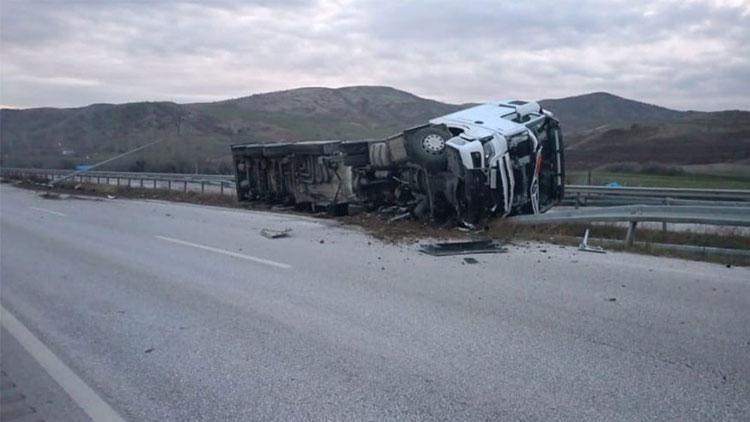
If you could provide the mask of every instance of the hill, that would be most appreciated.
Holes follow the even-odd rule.
[[[304,88],[260,94],[209,103],[177,104],[169,102],[148,102],[121,104],[96,104],[85,107],[64,109],[42,108],[20,110],[0,109],[0,145],[3,166],[55,167],[70,168],[77,164],[96,162],[154,139],[166,139],[163,143],[109,167],[113,169],[179,172],[230,172],[229,145],[244,142],[273,142],[306,139],[347,139],[385,136],[463,107],[422,98],[390,87],[359,86],[342,88]],[[561,121],[566,135],[569,168],[591,168],[617,162],[650,161],[679,164],[698,164],[746,162],[750,159],[750,112],[683,112],[627,99],[606,93],[594,93],[567,98],[542,100],[540,104],[554,112]]]
[[[658,123],[687,117],[698,113],[692,112],[683,112],[620,97],[609,93],[598,92],[589,94],[558,99],[541,100],[540,104],[545,108],[551,110],[564,125],[566,132],[574,134],[595,129],[611,128],[628,126],[635,123],[641,124]]]
[[[304,88],[256,95],[211,103],[178,104],[167,102],[150,102],[115,105],[101,104],[69,109],[41,108],[21,110],[0,109],[0,144],[4,166],[59,167],[68,168],[83,162],[95,162],[153,139],[168,139],[140,155],[112,166],[123,169],[178,172],[207,171],[229,171],[229,144],[246,142],[275,142],[288,140],[343,139],[387,136],[401,129],[421,123],[430,118],[457,110],[458,106],[426,99],[388,87],[359,86],[336,89],[324,88]]]
[[[672,166],[717,163],[746,163],[750,158],[750,111],[729,111],[711,112],[679,111],[627,99],[606,93],[593,93],[585,95],[560,99],[539,101],[543,106],[553,111],[562,123],[566,134],[567,164],[569,168],[597,168],[616,163],[652,163]]]

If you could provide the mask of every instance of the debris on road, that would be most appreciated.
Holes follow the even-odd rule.
[[[39,197],[46,199],[60,199],[61,195],[59,193],[48,191],[46,191],[39,194]]]
[[[112,195],[108,195],[110,194],[106,195],[107,199],[114,200],[112,199],[116,199],[116,196]]]
[[[288,228],[282,230],[278,230],[263,228],[260,232],[261,236],[271,239],[275,239],[284,237],[288,237],[292,229]]]
[[[614,302],[618,300],[614,297],[610,297],[605,300],[609,302]]]
[[[391,223],[397,221],[402,220],[411,216],[411,214],[410,212],[406,212],[401,214],[400,214],[393,217],[388,220],[388,223]]]
[[[477,264],[478,262],[479,261],[474,258],[470,257],[466,257],[465,259],[464,257],[464,262],[468,263],[469,264]]]
[[[488,253],[502,253],[507,252],[507,248],[502,244],[492,239],[486,239],[484,240],[479,240],[459,242],[442,242],[430,244],[424,244],[420,245],[420,251],[429,255],[436,256],[443,256]]]
[[[295,207],[293,206],[285,206],[277,205],[271,207],[271,210],[276,211],[291,211],[295,209]]]
[[[579,246],[579,250],[588,252],[601,253],[606,253],[606,251],[601,247],[588,245],[589,229],[586,229],[583,240]]]

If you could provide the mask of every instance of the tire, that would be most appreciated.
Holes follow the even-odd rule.
[[[453,136],[447,130],[437,127],[425,127],[411,134],[407,138],[411,160],[423,166],[430,171],[437,171],[444,170],[447,164],[445,148],[446,149],[445,143]]]

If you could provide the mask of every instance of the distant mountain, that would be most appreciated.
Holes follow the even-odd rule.
[[[540,101],[540,105],[547,109],[552,110],[557,117],[563,124],[566,132],[573,133],[597,129],[620,127],[628,126],[634,123],[644,124],[668,121],[694,114],[693,112],[683,112],[645,103],[627,99],[604,92],[598,92],[583,95],[557,99],[549,99]]]
[[[303,88],[257,95],[212,103],[188,104],[185,108],[214,118],[237,135],[260,141],[296,140],[305,139],[333,139],[390,135],[406,127],[421,123],[431,118],[458,110],[458,106],[421,98],[409,93],[388,87],[366,86],[356,86],[336,89],[324,88]]]
[[[76,164],[95,162],[153,139],[163,139],[167,141],[111,166],[120,169],[187,172],[198,171],[229,171],[229,146],[234,143],[382,137],[437,116],[455,111],[461,107],[422,98],[389,87],[360,86],[336,89],[324,88],[304,88],[256,95],[211,103],[178,104],[167,102],[147,102],[116,105],[100,104],[71,109],[39,108],[22,110],[0,109],[0,142],[3,166],[70,167]]]
[[[359,86],[335,89],[327,88],[304,88],[268,93],[209,103],[179,104],[168,102],[148,102],[121,104],[99,104],[78,108],[40,108],[20,110],[0,109],[0,148],[3,166],[66,167],[99,161],[154,139],[163,139],[167,141],[108,167],[113,169],[182,172],[231,172],[229,144],[246,142],[269,142],[324,139],[350,139],[385,136],[463,107],[422,98],[390,87]],[[571,167],[594,167],[613,162],[649,160],[670,163],[704,163],[746,161],[750,156],[750,112],[683,112],[630,100],[606,93],[594,93],[569,98],[542,100],[541,104],[555,113],[562,123],[568,146],[568,162]]]
[[[621,128],[591,130],[568,137],[566,156],[567,168],[595,168],[614,163],[654,163],[674,165],[723,163],[750,164],[750,111],[725,111],[704,113],[688,113],[672,120],[644,124],[634,123],[629,126]]]
[[[644,163],[649,162],[673,165],[742,162],[750,160],[750,111],[697,112],[693,111],[679,111],[623,98],[607,93],[593,93],[574,97],[540,101],[543,107],[552,110],[561,123],[566,135],[568,168],[595,168],[608,164],[626,162]]]

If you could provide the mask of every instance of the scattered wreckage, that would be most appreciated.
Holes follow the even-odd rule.
[[[489,217],[541,213],[558,203],[564,196],[564,169],[563,140],[559,123],[550,112],[541,108],[538,103],[515,100],[482,104],[430,120],[427,124],[411,128],[385,139],[312,141],[291,143],[251,143],[232,146],[238,201],[262,201],[275,204],[295,205],[301,209],[325,209],[338,216],[364,209],[371,210],[387,207],[399,210],[400,215],[442,221],[452,218],[471,227]]]

